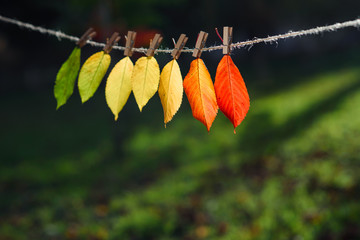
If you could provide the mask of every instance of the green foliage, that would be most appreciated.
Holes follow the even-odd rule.
[[[73,91],[76,79],[79,72],[80,66],[80,60],[81,50],[79,47],[75,47],[68,59],[65,61],[58,72],[55,83],[54,89],[54,93],[55,97],[57,100],[57,109],[61,106],[65,104],[70,96],[73,94]]]

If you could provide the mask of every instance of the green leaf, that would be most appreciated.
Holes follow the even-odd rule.
[[[57,74],[57,75],[54,88],[54,95],[57,100],[57,109],[61,106],[65,104],[70,96],[72,95],[75,83],[76,78],[78,74],[80,67],[80,59],[81,51],[79,47],[75,47],[68,59],[64,62]]]
[[[111,60],[111,56],[103,51],[101,51],[94,54],[88,58],[82,67],[80,71],[78,83],[79,91],[81,98],[83,103],[93,96],[100,84],[110,64]]]

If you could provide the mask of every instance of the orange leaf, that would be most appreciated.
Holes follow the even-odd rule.
[[[215,83],[214,85],[218,104],[220,109],[225,115],[233,124],[235,134],[235,129],[242,121],[245,117],[248,111],[250,106],[250,102],[248,93],[245,84],[241,75],[238,69],[234,63],[229,55],[224,55],[218,66],[215,79]]]
[[[211,77],[203,61],[199,57],[191,62],[189,73],[186,76],[183,83],[184,89],[190,104],[194,118],[202,122],[206,126],[208,131],[209,131],[212,124],[217,114],[218,108],[214,87]]]

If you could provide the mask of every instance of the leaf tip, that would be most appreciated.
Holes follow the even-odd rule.
[[[207,128],[208,134],[210,131],[211,126],[206,126]]]
[[[81,97],[81,101],[83,105],[89,98],[83,97]]]
[[[64,104],[58,103],[56,109],[57,110]]]
[[[115,115],[114,119],[115,117],[115,121],[117,121],[118,117],[118,115]]]

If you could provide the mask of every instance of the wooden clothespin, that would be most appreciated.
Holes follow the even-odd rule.
[[[93,28],[89,28],[81,37],[77,42],[76,44],[77,44],[79,48],[81,48],[85,45],[87,41],[93,38],[96,34],[96,33]]]
[[[150,46],[147,51],[146,54],[146,56],[151,57],[149,56],[154,56],[155,50],[156,49],[158,48],[160,44],[163,39],[160,34],[155,34],[155,36],[152,41],[151,40]]]
[[[232,37],[233,27],[227,27],[227,26],[223,28],[223,54],[230,54],[231,50]]]
[[[127,56],[131,57],[133,53],[132,48],[134,47],[136,35],[136,32],[132,31],[128,31],[126,42],[125,48],[124,55]]]
[[[201,31],[198,37],[195,47],[195,49],[192,56],[198,58],[201,56],[202,50],[202,49],[205,45],[208,35],[208,33]]]
[[[105,53],[109,54],[115,44],[119,41],[121,37],[120,37],[118,32],[114,32],[110,39],[107,39],[106,44],[103,49]]]
[[[178,59],[181,53],[181,51],[185,45],[188,39],[185,34],[181,34],[176,44],[174,49],[171,54],[174,59]]]

